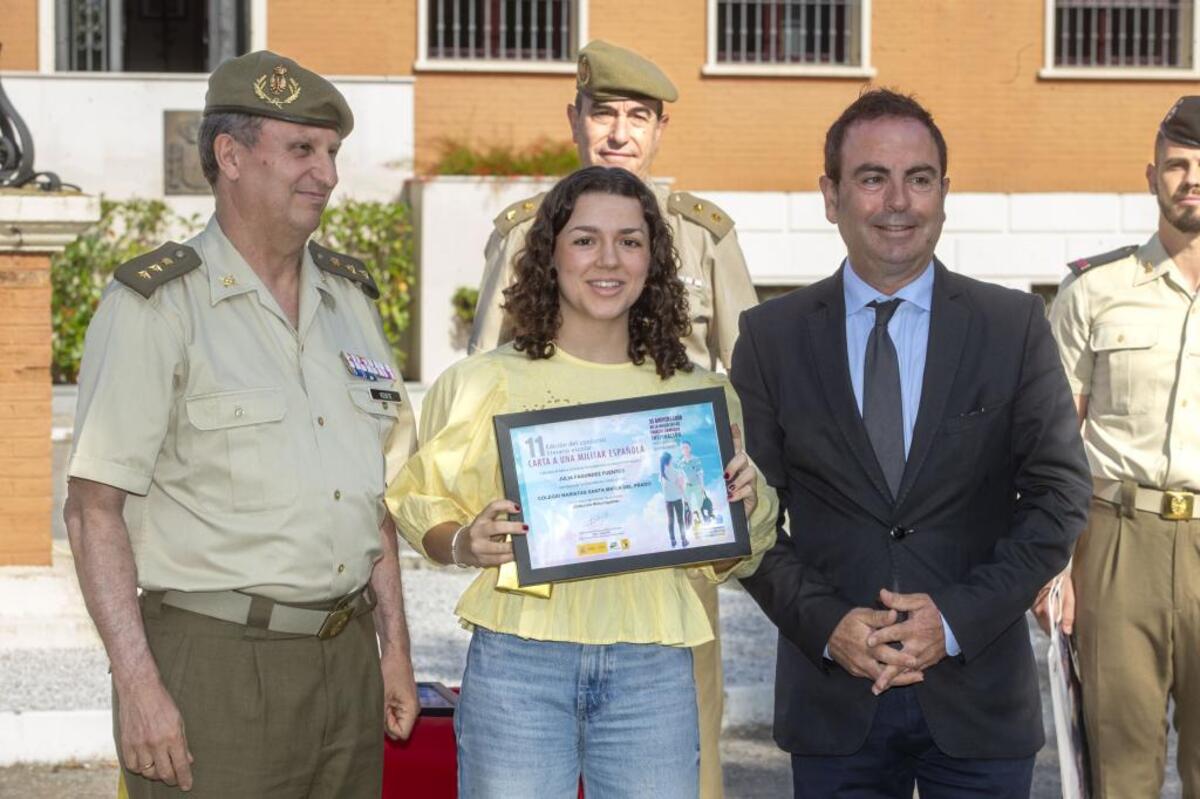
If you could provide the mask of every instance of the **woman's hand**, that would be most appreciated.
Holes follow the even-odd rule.
[[[734,456],[725,467],[725,478],[729,503],[743,501],[745,514],[749,518],[757,505],[757,471],[744,451],[742,435],[738,424],[732,424],[731,429],[735,452]]]
[[[503,514],[518,514],[521,510],[516,503],[503,499],[494,501],[487,505],[474,520],[457,532],[451,542],[452,558],[457,564],[483,568],[500,565],[514,560],[511,542],[504,539],[508,535],[524,535],[528,530],[528,526],[518,521],[500,520]]]

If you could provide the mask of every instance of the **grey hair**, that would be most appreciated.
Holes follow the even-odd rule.
[[[235,112],[217,112],[203,116],[199,129],[198,142],[200,164],[204,176],[210,185],[215,187],[219,172],[219,168],[214,151],[215,139],[222,134],[227,134],[244,147],[253,148],[258,142],[264,118],[260,116]]]

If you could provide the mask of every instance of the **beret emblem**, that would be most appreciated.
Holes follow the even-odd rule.
[[[580,55],[578,63],[578,72],[577,76],[579,85],[585,87],[591,82],[591,69],[586,55]]]
[[[270,75],[263,75],[254,81],[254,91],[257,97],[279,109],[295,101],[301,95],[301,86],[295,79],[288,76],[286,66],[281,64],[274,67]]]

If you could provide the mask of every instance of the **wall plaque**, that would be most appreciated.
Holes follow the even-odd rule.
[[[207,195],[212,192],[201,170],[197,144],[202,113],[198,111],[180,111],[164,110],[164,194],[169,195]]]

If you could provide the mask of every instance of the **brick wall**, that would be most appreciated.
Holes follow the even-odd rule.
[[[961,0],[873,0],[871,61],[877,72],[876,83],[915,93],[934,111],[950,142],[950,174],[958,192],[1134,192],[1142,190],[1141,166],[1149,156],[1154,128],[1177,96],[1194,91],[1194,81],[1042,80],[1045,0],[1010,0],[990,3]],[[727,190],[812,191],[820,171],[824,129],[869,81],[859,79],[702,76],[706,52],[706,0],[588,0],[589,34],[647,53],[673,77],[681,91],[655,172],[677,178],[679,187]],[[563,108],[573,95],[573,80],[567,75],[490,74],[422,71],[416,75],[415,131],[417,168],[426,169],[437,159],[439,142],[448,136],[520,145],[542,138],[569,139]],[[417,0],[356,0],[335,5],[323,0],[271,0],[268,9],[268,45],[324,73],[338,75],[412,75],[417,46]],[[37,69],[37,0],[0,0],[2,70]]]
[[[934,112],[950,143],[950,173],[956,190],[974,192],[1141,192],[1142,172],[1158,121],[1177,96],[1195,91],[1193,82],[1043,80],[1037,76],[1043,60],[1044,0],[1009,0],[1000,4],[956,0],[875,0],[873,4],[871,61],[878,71],[875,83],[913,92]],[[623,0],[590,0],[590,36],[607,39],[650,55],[678,84],[682,100],[670,108],[672,119],[655,172],[677,178],[679,187],[730,190],[813,191],[822,169],[821,149],[826,128],[869,81],[854,79],[701,76],[706,54],[705,0],[659,0],[634,4]],[[523,143],[539,137],[570,138],[562,108],[573,94],[573,80],[566,76],[418,74],[416,98],[417,168],[427,167],[436,157],[436,141],[449,134],[480,140]]]
[[[273,0],[267,8],[267,45],[269,49],[292,57],[314,71],[330,75],[411,75],[416,53],[416,0],[357,0],[335,4],[324,0]]]
[[[38,66],[38,27],[37,22],[38,0],[0,0],[0,70],[36,70]]]
[[[0,565],[50,563],[51,464],[51,392],[49,368],[51,351],[49,255],[0,253],[0,340]]]

